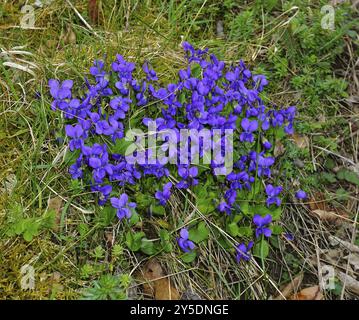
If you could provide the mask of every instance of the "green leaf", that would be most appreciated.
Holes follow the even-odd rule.
[[[163,242],[169,241],[170,237],[169,232],[167,230],[163,229],[162,228],[159,232],[159,234],[161,241],[165,241]]]
[[[280,219],[282,211],[281,207],[276,207],[273,211],[272,209],[270,213],[272,216],[273,221],[276,221]]]
[[[229,240],[223,236],[221,235],[219,235],[217,236],[218,242],[224,249],[229,250],[233,248],[233,246]]]
[[[346,180],[348,182],[352,184],[357,185],[359,186],[359,177],[356,173],[346,169],[342,169],[338,171],[337,175],[338,179],[342,180]]]
[[[207,239],[209,235],[209,231],[206,226],[205,221],[204,223],[203,221],[198,224],[197,228],[191,228],[189,231],[189,239],[196,243],[198,243]]]
[[[93,251],[92,256],[97,259],[101,259],[105,256],[105,252],[104,248],[102,248],[99,244]]]
[[[28,242],[32,241],[32,238],[33,240],[34,234],[30,231],[26,230],[23,234],[23,236],[24,240]]]
[[[167,253],[173,251],[173,245],[171,243],[167,242],[168,243],[165,243],[162,247],[164,251],[165,252]]]
[[[232,223],[233,222],[238,223],[239,222],[243,219],[243,215],[237,214],[235,215],[234,215]]]
[[[329,170],[332,170],[336,165],[335,161],[333,159],[329,158],[328,157],[324,164],[324,167]]]
[[[82,191],[83,188],[81,184],[81,181],[77,179],[73,180],[71,178],[70,185],[71,189],[74,191]]]
[[[80,150],[76,149],[77,150],[71,151],[66,152],[64,162],[66,165],[70,165],[70,164],[74,163],[79,156],[80,154]]]
[[[213,206],[212,202],[207,199],[199,199],[197,202],[197,207],[199,211],[203,214],[208,214],[214,211],[215,209],[214,204]]]
[[[80,223],[77,227],[77,229],[80,235],[80,237],[84,237],[88,232],[89,231],[89,227],[88,224],[84,223]]]
[[[230,235],[234,237],[236,237],[237,236],[239,232],[239,228],[237,224],[238,223],[233,222],[227,225],[227,230]]]
[[[186,96],[185,92],[182,91],[179,96],[178,100],[182,105],[186,100]]]
[[[145,235],[144,232],[139,232],[133,233],[132,231],[128,231],[126,234],[126,244],[130,250],[134,251],[138,251],[141,247],[142,243],[142,239]]]
[[[129,225],[132,226],[136,225],[139,222],[140,218],[136,211],[135,212],[135,208],[130,208],[130,209],[132,213],[132,214],[129,220]]]
[[[335,183],[337,180],[334,174],[326,172],[323,172],[322,175],[322,179],[327,182],[331,183]]]
[[[181,256],[181,260],[186,263],[190,263],[191,262],[195,260],[193,259],[195,259],[197,255],[196,251],[191,251],[193,252],[189,252],[185,253]]]
[[[155,215],[165,215],[165,208],[163,206],[159,205],[152,205],[151,208],[152,213]]]
[[[269,240],[270,243],[272,247],[277,248],[275,249],[280,249],[278,238],[279,237],[271,237]]]
[[[208,190],[211,186],[207,183],[211,180],[209,179],[208,178],[205,184],[206,185],[197,185],[194,190],[197,196],[197,201],[196,205],[199,211],[204,214],[208,214],[214,211],[215,207],[212,200],[216,198],[216,194],[213,192],[209,192]],[[199,166],[199,173],[201,170],[202,166]]]
[[[269,252],[269,246],[267,241],[263,239],[254,245],[253,254],[258,257],[262,259],[264,259],[268,256]]]
[[[151,197],[148,195],[141,193],[139,193],[135,195],[137,205],[141,207],[141,208],[145,208],[150,206],[152,201]]]
[[[345,201],[349,198],[349,194],[348,191],[343,188],[340,188],[336,190],[337,200],[340,201]]]
[[[282,226],[277,225],[273,225],[270,229],[271,229],[273,234],[276,235],[282,234],[283,232],[284,231]]]
[[[21,220],[15,224],[13,228],[15,234],[17,235],[21,235],[25,230],[25,220]]]
[[[199,78],[201,76],[202,70],[201,66],[198,64],[196,63],[192,65],[191,69],[191,73],[192,77],[197,78]]]
[[[239,227],[238,230],[238,236],[249,237],[251,237],[253,233],[253,231],[251,227]]]
[[[100,210],[98,215],[96,217],[96,222],[100,224],[100,225],[104,227],[108,226],[112,224],[114,219],[116,216],[116,209],[111,206],[107,206]]]
[[[244,213],[242,214],[248,215],[249,213],[249,202],[247,201],[242,201],[244,202],[240,202],[240,210]]]
[[[32,240],[34,236],[38,235],[40,224],[40,223],[32,219],[27,219],[24,223],[25,230],[23,234],[23,238],[27,241],[31,241]]]
[[[283,127],[276,129],[275,132],[275,137],[280,140],[280,139],[284,138],[286,134]]]
[[[262,216],[267,215],[265,214],[269,214],[273,211],[271,209],[264,205],[257,205],[253,208],[252,212],[256,212],[254,213],[259,214]]]
[[[166,252],[171,252],[173,249],[173,247],[171,243],[170,242],[170,235],[168,231],[164,229],[161,229],[159,233],[159,234],[161,241],[161,245],[162,249]]]
[[[273,220],[275,221],[280,219],[282,210],[281,207],[277,207],[273,205],[269,208],[263,205],[258,205],[253,207],[253,212],[262,216],[269,214],[271,215]]]
[[[41,221],[41,227],[46,229],[50,229],[54,227],[55,224],[56,214],[55,210],[48,210],[44,215]]]
[[[111,147],[112,154],[113,153],[115,153],[125,155],[127,149],[130,145],[134,144],[134,141],[129,141],[125,138],[121,138],[123,139],[116,139],[115,145],[114,143]]]
[[[154,242],[149,240],[146,238],[142,238],[141,243],[141,251],[146,254],[148,255],[152,255],[156,253],[156,248],[155,250]]]
[[[252,188],[252,193],[251,191],[252,197],[252,199],[256,199],[259,194],[261,193],[262,185],[259,180],[254,183],[254,188]]]
[[[206,164],[202,164],[198,166],[198,176],[202,174],[204,172],[211,170],[211,169],[210,165]],[[206,192],[206,188],[203,188],[201,185],[200,190],[205,190]]]

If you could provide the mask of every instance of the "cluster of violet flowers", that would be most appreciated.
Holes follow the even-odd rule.
[[[247,151],[241,154],[234,164],[233,171],[225,176],[225,181],[219,192],[217,203],[218,213],[228,215],[239,214],[240,206],[237,202],[239,190],[252,190],[255,180],[271,181],[271,169],[276,161],[269,151],[273,149],[272,143],[266,138],[266,133],[274,129],[281,129],[287,134],[293,134],[293,123],[296,111],[295,107],[282,108],[265,106],[260,94],[269,83],[264,75],[253,75],[241,60],[237,65],[228,65],[206,50],[197,50],[187,42],[182,42],[186,60],[186,66],[178,72],[178,78],[166,85],[160,84],[157,74],[146,61],[142,66],[143,78],[137,78],[138,71],[134,63],[126,61],[122,55],[118,54],[110,69],[106,69],[104,61],[96,60],[90,70],[91,78],[85,78],[84,84],[73,95],[74,84],[72,80],[59,81],[52,79],[48,82],[52,99],[51,109],[61,111],[68,123],[65,127],[66,134],[69,139],[69,149],[77,154],[77,159],[68,169],[73,179],[83,179],[89,184],[92,191],[98,193],[98,204],[103,205],[109,202],[116,210],[119,219],[130,218],[136,205],[124,191],[126,186],[138,184],[145,176],[153,176],[164,184],[152,195],[162,207],[166,205],[175,189],[186,189],[198,185],[202,182],[197,166],[188,164],[173,165],[159,163],[129,164],[123,154],[112,152],[112,146],[124,138],[129,115],[143,107],[142,124],[145,128],[150,120],[156,122],[157,130],[172,129],[179,135],[180,129],[232,129],[239,133],[234,145],[233,153],[238,153],[238,146]],[[254,215],[253,222],[256,237],[270,237],[271,233],[269,226],[272,220],[271,215],[264,216]],[[280,206],[282,187],[266,183],[265,192],[265,202],[268,207]],[[177,240],[179,246],[185,253],[195,248],[194,243],[188,239],[188,230],[183,227]],[[237,261],[250,259],[249,252],[253,245],[252,241],[247,244],[241,243],[237,248]],[[199,158],[203,157],[205,151],[200,140],[199,145]],[[170,174],[177,176],[179,181],[175,183],[169,181]],[[219,166],[213,159],[209,167],[212,171]],[[146,149],[146,160],[150,157],[151,149]],[[150,118],[158,109],[161,113],[154,118]],[[193,160],[189,152],[189,163]],[[223,138],[220,143],[225,144]]]

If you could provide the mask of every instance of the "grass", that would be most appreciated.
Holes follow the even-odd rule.
[[[335,7],[335,31],[322,30],[320,9],[327,1],[243,1],[240,5],[235,1],[161,1],[153,0],[99,1],[98,22],[91,21],[86,1],[76,1],[76,11],[66,2],[56,0],[35,10],[36,30],[18,28],[22,1],[6,1],[0,5],[0,150],[0,297],[10,299],[73,299],[82,297],[84,289],[90,287],[104,275],[135,275],[150,257],[133,253],[127,249],[124,235],[129,227],[107,222],[101,210],[81,184],[72,182],[67,172],[66,144],[63,140],[64,122],[58,113],[51,112],[47,84],[49,78],[72,79],[80,83],[95,58],[111,61],[117,52],[136,62],[149,60],[164,83],[174,77],[182,62],[180,43],[184,39],[202,48],[207,47],[225,61],[234,62],[242,59],[255,71],[264,73],[271,82],[264,101],[280,105],[297,105],[299,112],[296,131],[308,139],[307,147],[301,148],[295,140],[284,145],[278,170],[287,189],[299,185],[310,194],[310,202],[321,201],[347,215],[346,223],[336,225],[320,220],[312,214],[307,204],[298,204],[289,194],[282,223],[285,229],[295,234],[295,240],[290,242],[281,237],[273,239],[271,256],[264,262],[259,260],[239,267],[229,253],[217,244],[216,226],[196,208],[191,197],[178,194],[171,201],[172,214],[206,221],[211,233],[208,244],[200,246],[200,256],[193,266],[183,263],[174,251],[157,257],[179,291],[196,294],[205,299],[266,299],[278,295],[281,287],[300,273],[305,273],[304,286],[319,284],[318,264],[325,264],[328,259],[319,257],[330,249],[329,235],[340,235],[344,240],[358,242],[357,225],[359,185],[338,177],[338,169],[358,170],[359,120],[357,94],[359,87],[357,75],[358,61],[358,27],[355,23],[355,13],[348,1]],[[26,290],[20,288],[21,266],[31,264],[36,269],[36,290]],[[353,297],[345,287],[339,283],[335,290],[325,291],[326,298]],[[167,216],[143,226],[149,232],[171,224]],[[128,285],[132,297],[143,298],[140,283],[134,280]],[[55,212],[55,227],[46,224],[49,212]],[[10,65],[4,66],[5,61],[28,66],[27,72]],[[341,260],[336,262],[338,268],[345,271],[349,268]],[[216,31],[219,20],[224,26],[224,36]],[[221,230],[227,239],[232,241],[226,230]]]

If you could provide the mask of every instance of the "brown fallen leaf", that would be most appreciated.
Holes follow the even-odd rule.
[[[329,236],[329,240],[331,245],[333,246],[338,245],[340,245],[350,251],[355,253],[359,253],[359,246],[358,246],[347,241],[341,239],[335,236]]]
[[[355,272],[359,271],[359,256],[357,255],[349,255],[346,257],[343,258],[346,259],[352,266]]]
[[[319,209],[311,211],[316,214],[320,219],[320,220],[330,222],[336,222],[337,218],[338,220],[338,216],[335,212],[331,211],[327,211]]]
[[[273,300],[282,300],[285,298],[289,298],[292,294],[292,293],[297,291],[302,282],[303,278],[303,274],[301,274],[297,276],[281,290],[281,293],[283,293],[279,295]]]
[[[317,210],[328,210],[327,203],[326,199],[324,194],[320,192],[315,192],[312,199],[311,197],[309,200],[309,207],[312,211]]]
[[[142,280],[149,281],[143,285],[144,293],[148,295],[153,296],[155,300],[179,300],[180,296],[179,292],[172,285],[169,279],[165,275],[161,266],[156,259],[151,259],[145,266],[143,272],[141,276]]]
[[[301,149],[305,149],[309,147],[309,138],[306,136],[300,135],[296,133],[295,132],[292,136],[292,139],[297,146],[297,147]]]
[[[97,2],[97,0],[89,0],[88,3],[88,8],[89,16],[91,23],[96,24],[99,22],[99,8]]]
[[[290,299],[291,300],[323,300],[323,296],[321,292],[320,288],[317,284],[316,286],[309,287],[302,290],[297,294],[292,295]]]
[[[274,156],[277,157],[283,154],[284,154],[285,150],[285,148],[283,144],[280,140],[278,140],[275,145],[274,148]]]
[[[66,29],[66,31],[62,32],[61,36],[60,37],[60,41],[59,45],[68,45],[75,44],[77,40],[76,34],[74,32],[70,25],[68,25]]]
[[[358,281],[349,275],[345,274],[344,272],[338,271],[338,273],[337,273],[339,280],[342,282],[343,286],[345,282],[345,287],[350,291],[358,295],[359,295],[359,281]]]
[[[61,283],[61,278],[62,278],[61,274],[57,271],[56,271],[52,273],[41,272],[38,278],[40,283],[39,287],[44,289],[45,291],[48,295],[52,295],[63,291],[64,287]]]
[[[344,219],[348,218],[348,214],[343,210],[330,206],[327,201],[324,194],[317,192],[309,201],[309,207],[311,211],[312,215],[318,218],[322,221],[334,224],[341,224]]]
[[[48,211],[52,211],[51,210],[55,212],[55,219],[54,230],[57,231],[59,229],[61,221],[61,216],[63,205],[63,201],[60,197],[56,196],[56,197],[49,198],[48,203]]]
[[[112,231],[105,231],[105,235],[104,233],[107,248],[110,249],[112,248],[114,241],[114,236]]]
[[[17,179],[15,174],[11,173],[10,173],[2,179],[0,186],[0,193],[5,193],[5,192],[10,195],[14,189],[17,183]]]

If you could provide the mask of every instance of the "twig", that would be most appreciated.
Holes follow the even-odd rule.
[[[330,154],[334,155],[351,164],[354,166],[357,166],[357,164],[351,160],[339,154],[333,152],[327,149],[314,145],[313,146],[314,148],[324,151]]]
[[[350,277],[348,277],[348,273],[350,264],[350,260],[352,253],[353,252],[349,251],[349,257],[348,255],[347,265],[346,269],[345,276],[341,293],[341,300],[343,300],[345,291],[345,288],[347,284],[347,278],[348,280],[348,285],[349,289],[353,290],[353,288],[356,288],[355,291],[357,294],[359,291],[359,282],[354,279],[353,280],[355,281],[351,281]],[[356,225],[354,222],[353,226],[353,230],[351,239],[350,248],[358,248],[359,250],[359,247],[355,246],[354,243],[354,242],[356,238]],[[358,217],[359,211],[359,206],[355,217],[355,222],[356,222]],[[356,286],[354,285],[356,282]]]
[[[71,2],[70,0],[66,0],[67,4],[73,9],[76,14],[85,25],[92,33],[93,31],[93,34],[99,38],[100,38],[100,37],[88,22],[83,18],[79,12]]]
[[[348,250],[352,252],[359,253],[359,247],[355,245],[354,244],[347,241],[341,239],[335,236],[329,236],[329,239],[332,245],[334,245],[338,244],[344,247]],[[355,229],[355,224],[354,227],[354,232],[356,228]]]

